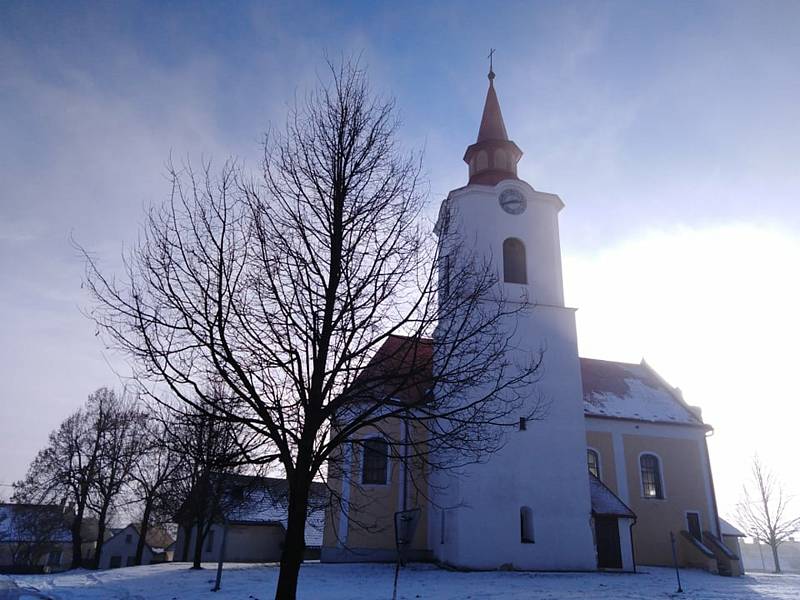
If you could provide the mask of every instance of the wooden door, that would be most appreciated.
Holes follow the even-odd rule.
[[[700,522],[700,518],[699,513],[695,512],[687,512],[686,515],[687,520],[687,524],[689,532],[693,537],[699,541],[702,541],[702,532]]]
[[[607,568],[622,569],[622,562],[618,521],[617,517],[609,516],[595,516],[595,527],[599,568]]]

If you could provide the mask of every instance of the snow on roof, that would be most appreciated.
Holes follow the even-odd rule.
[[[583,385],[584,409],[586,416],[606,417],[665,423],[673,423],[689,425],[702,426],[702,421],[681,398],[678,391],[670,386],[651,368],[644,361],[640,364],[622,363],[595,359],[581,358],[580,362]]]
[[[600,515],[609,515],[622,517],[635,518],[635,514],[598,478],[590,473],[590,489],[592,513]]]
[[[279,524],[286,528],[288,519],[288,486],[286,480],[274,478],[248,478],[244,486],[242,501],[238,503],[232,502],[233,507],[227,510],[227,519],[231,522],[246,524]],[[324,484],[314,482],[312,486],[305,532],[306,546],[317,547],[322,546],[325,512],[327,501],[326,488]]]
[[[725,520],[720,517],[720,530],[722,536],[742,537],[746,537],[746,534],[742,532],[734,526]]]
[[[71,535],[66,523],[61,507],[57,505],[17,504],[0,504],[0,542],[71,542]]]

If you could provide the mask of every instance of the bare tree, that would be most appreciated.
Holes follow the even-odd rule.
[[[170,435],[169,422],[159,418],[149,418],[143,413],[138,416],[138,433],[140,437],[140,452],[131,469],[129,486],[132,501],[141,504],[141,517],[139,521],[139,537],[135,557],[135,565],[141,565],[147,533],[156,519],[172,508],[166,494],[180,474],[183,458],[169,442]],[[166,515],[170,521],[173,515]]]
[[[399,149],[393,103],[374,96],[358,63],[331,64],[330,79],[291,110],[285,131],[267,136],[261,177],[253,181],[234,163],[226,164],[216,179],[206,163],[202,172],[171,167],[172,195],[164,207],[151,210],[140,242],[127,257],[124,284],[104,274],[87,252],[87,285],[96,302],[91,314],[112,344],[137,360],[140,377],[164,382],[181,401],[249,428],[270,444],[264,459],[279,463],[289,482],[288,522],[276,598],[294,598],[305,547],[304,534],[311,483],[340,459],[340,449],[358,432],[398,417],[413,425],[417,437],[386,432],[398,455],[429,470],[450,468],[484,459],[504,443],[503,432],[521,417],[536,418],[537,407],[523,406],[523,392],[535,378],[542,355],[506,352],[515,342],[514,316],[527,309],[526,302],[506,303],[492,265],[472,257],[469,242],[447,232],[447,213],[440,222],[438,246],[421,219],[426,199],[419,182],[420,160]],[[223,383],[237,403],[223,405],[203,387],[212,377]],[[455,267],[439,278],[440,263],[446,260]]]
[[[107,526],[112,506],[130,480],[134,463],[141,456],[142,442],[138,426],[139,418],[132,403],[109,389],[103,388],[92,396],[87,405],[87,416],[91,421],[93,429],[98,432],[100,441],[96,472],[93,479],[87,504],[97,517],[97,530],[94,559],[95,565],[99,564],[104,543]]]
[[[87,408],[83,407],[64,420],[57,429],[50,434],[47,446],[38,453],[29,468],[25,479],[14,484],[15,490],[13,498],[16,502],[51,503],[66,502],[72,512],[70,525],[72,538],[72,569],[83,566],[82,550],[84,521],[89,501],[98,474],[103,432],[97,427],[98,421],[90,416]],[[107,388],[101,388],[89,396],[89,404],[108,394]]]
[[[242,472],[256,460],[261,436],[257,436],[240,424],[225,418],[223,413],[201,410],[190,406],[187,410],[173,410],[170,415],[165,441],[180,458],[179,468],[170,479],[162,497],[162,509],[171,512],[185,532],[182,560],[189,560],[190,542],[194,540],[191,557],[195,569],[201,568],[202,551],[203,545],[213,524],[219,521],[226,508],[226,482],[228,477]],[[213,396],[219,397],[221,389],[217,388]]]
[[[742,500],[737,507],[737,513],[740,523],[749,535],[757,540],[764,540],[772,550],[775,574],[781,571],[778,549],[781,544],[800,531],[800,517],[793,517],[789,514],[791,497],[786,494],[783,485],[756,455],[753,459],[750,485],[744,486]]]
[[[51,552],[55,551],[60,553],[60,547],[66,533],[66,525],[62,507],[55,505],[34,505],[18,504],[11,505],[10,516],[8,520],[9,535],[6,541],[8,545],[11,559],[14,567],[26,570],[32,570],[43,564],[43,560]]]

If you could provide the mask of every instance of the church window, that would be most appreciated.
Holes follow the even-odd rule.
[[[587,449],[587,458],[588,468],[589,472],[599,479],[600,479],[600,463],[599,456],[598,452],[592,449]]]
[[[388,461],[388,446],[386,441],[380,438],[371,438],[364,441],[362,480],[362,484],[378,484],[382,485],[387,483]]]
[[[531,508],[527,506],[520,507],[520,525],[521,543],[534,543],[534,533],[533,512]]]
[[[640,458],[641,475],[643,496],[647,498],[661,499],[664,497],[662,484],[660,462],[657,456],[650,454],[643,454]]]
[[[512,283],[527,284],[527,275],[525,249],[523,242],[516,238],[507,238],[503,243],[503,253],[504,281],[508,283]]]
[[[478,172],[488,169],[488,153],[484,150],[482,150],[477,153],[476,162],[476,166],[475,170]]]
[[[506,154],[503,150],[499,149],[495,151],[494,160],[494,165],[495,169],[504,170],[507,168],[506,159]]]
[[[698,540],[702,542],[703,538],[699,512],[691,511],[686,513],[687,527],[689,532],[691,536]]]

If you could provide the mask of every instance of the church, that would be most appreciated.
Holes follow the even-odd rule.
[[[395,513],[410,507],[418,509],[416,527],[403,553],[411,560],[432,561],[458,569],[497,569],[571,571],[611,570],[635,572],[637,565],[673,565],[700,568],[724,575],[741,575],[737,533],[718,516],[706,438],[713,430],[703,421],[700,409],[692,406],[647,363],[632,364],[579,357],[574,309],[564,304],[558,216],[564,205],[557,194],[540,192],[516,175],[522,151],[508,136],[490,68],[488,89],[476,142],[467,148],[468,184],[450,192],[443,204],[436,231],[441,232],[443,214],[458,215],[447,223],[494,264],[508,296],[533,295],[536,301],[518,322],[518,343],[530,350],[546,346],[544,370],[536,384],[537,392],[552,399],[546,418],[520,423],[519,430],[509,433],[507,443],[484,462],[466,467],[457,473],[431,471],[428,491],[406,490],[402,461],[392,460],[377,429],[357,432],[360,441],[341,474],[328,482],[343,498],[352,499],[328,511],[320,559],[330,562],[389,561],[396,560]]]

